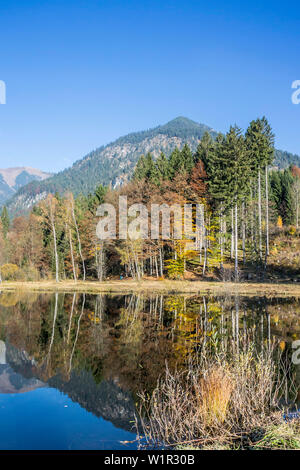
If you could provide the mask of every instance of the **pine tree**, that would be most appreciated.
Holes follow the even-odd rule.
[[[283,220],[284,224],[291,224],[295,221],[294,198],[294,180],[293,175],[290,169],[287,169],[283,172],[271,172],[270,177],[271,197],[276,209],[277,215]]]
[[[149,180],[153,174],[155,170],[155,165],[151,154],[149,152],[146,156],[142,155],[138,161],[136,166],[135,169],[133,177],[134,180],[140,180],[144,179]]]
[[[160,155],[157,159],[155,163],[156,170],[159,181],[164,180],[162,181],[168,180],[170,175],[169,172],[169,165],[168,160],[163,152],[162,151]]]
[[[1,218],[3,234],[4,238],[6,238],[9,230],[10,225],[10,221],[8,213],[6,206],[4,206],[2,211]]]
[[[213,140],[211,135],[207,132],[205,132],[197,148],[197,150],[194,156],[195,163],[200,160],[202,161],[205,167],[206,169],[207,167],[209,158],[215,147],[215,141]],[[219,133],[218,139],[220,139],[222,135],[220,134]]]
[[[182,149],[181,152],[181,159],[183,168],[181,168],[189,174],[194,166],[194,158],[193,154],[191,150],[187,144],[185,144]]]
[[[293,190],[293,177],[289,168],[281,174],[282,192],[281,210],[282,214],[283,220],[286,225],[291,224],[294,222],[293,199],[292,188]]]
[[[215,208],[222,206],[224,209],[230,205],[230,194],[228,189],[230,180],[229,176],[230,174],[230,169],[229,167],[231,163],[225,150],[225,139],[223,135],[219,134],[214,145],[208,145],[203,143],[199,145],[196,155],[197,160],[201,155],[208,178],[208,189],[210,196],[210,198]]]
[[[271,198],[274,203],[277,213],[277,215],[280,215],[280,207],[282,199],[282,188],[280,174],[278,171],[272,171],[270,174],[270,183],[271,195],[270,193]]]
[[[182,151],[181,151],[177,148],[175,148],[171,154],[169,158],[169,170],[170,178],[172,179],[180,173],[186,171],[186,159],[185,161],[188,152],[186,148],[183,153]],[[187,157],[187,164],[189,164],[189,157]]]
[[[249,155],[251,169],[253,177],[257,176],[258,200],[258,218],[259,240],[259,256],[262,261],[262,199],[261,176],[262,169],[265,169],[266,208],[266,253],[268,256],[269,250],[269,230],[268,185],[268,167],[272,162],[274,155],[274,136],[270,126],[266,118],[264,117],[261,119],[256,119],[255,121],[251,121],[246,133],[246,144]]]
[[[234,229],[235,275],[235,280],[238,281],[238,208],[240,203],[243,202],[246,196],[249,192],[249,179],[251,170],[249,163],[248,154],[246,149],[245,140],[240,130],[237,126],[233,126],[228,132],[222,146],[222,152],[227,161],[227,170],[226,168],[228,186],[227,187],[227,201],[230,201],[231,206],[234,208]]]
[[[219,216],[220,220],[219,224],[220,228],[220,245],[221,259],[220,268],[223,272],[223,262],[224,246],[226,234],[225,214],[231,204],[231,195],[229,191],[230,175],[230,160],[224,148],[225,146],[225,139],[223,135],[219,134],[214,144],[211,138],[208,134],[198,147],[196,155],[197,160],[201,156],[204,162],[208,179],[209,202],[214,209],[219,212]]]

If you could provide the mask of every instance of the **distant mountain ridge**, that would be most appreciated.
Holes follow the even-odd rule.
[[[10,198],[22,187],[26,185],[32,181],[42,181],[53,175],[46,173],[40,170],[29,167],[16,167],[12,168],[0,169],[0,206],[6,202]]]
[[[25,350],[19,350],[7,342],[6,344],[0,341],[0,393],[24,393],[38,388],[50,386],[69,396],[73,402],[78,403],[82,407],[96,416],[101,417],[109,421],[115,426],[130,431],[135,417],[135,406],[133,397],[131,392],[122,389],[118,383],[118,379],[102,380],[97,384],[91,372],[86,370],[72,370],[71,374],[68,380],[64,379],[62,375],[58,374],[48,379],[47,383],[42,381],[43,371],[38,368],[35,363],[29,356]],[[4,344],[5,360],[1,360],[1,346],[3,350]]]
[[[73,164],[73,166],[43,181],[33,181],[21,188],[17,192],[8,203],[8,208],[11,214],[18,214],[28,210],[48,194],[57,192],[61,194],[71,190],[75,195],[92,193],[99,184],[108,185],[115,187],[120,186],[129,179],[140,156],[149,152],[156,157],[163,151],[167,156],[177,147],[182,148],[186,142],[194,152],[195,151],[204,133],[209,132],[214,139],[217,135],[217,131],[204,124],[200,124],[185,117],[179,117],[163,125],[145,131],[135,132],[119,138],[112,143],[98,148]],[[280,150],[276,150],[274,165],[283,168],[291,164],[300,165],[300,157]]]

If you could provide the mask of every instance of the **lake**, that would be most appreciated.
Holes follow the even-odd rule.
[[[134,425],[137,414],[140,392],[151,393],[166,368],[181,369],[197,359],[204,349],[213,353],[219,349],[237,350],[243,342],[251,337],[257,350],[276,341],[290,367],[293,341],[300,338],[300,301],[296,298],[241,297],[232,295],[218,297],[193,295],[129,295],[45,294],[18,292],[1,292],[0,300],[0,449],[18,450],[35,449],[75,450],[106,449],[134,449],[138,447]],[[293,378],[286,386],[286,399],[299,403],[300,367],[295,365],[289,371]]]

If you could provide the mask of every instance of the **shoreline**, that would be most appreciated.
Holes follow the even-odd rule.
[[[54,281],[46,281],[24,282],[6,281],[0,284],[0,291],[20,291],[45,292],[78,292],[95,294],[99,293],[116,294],[132,293],[159,294],[206,294],[235,294],[253,296],[281,296],[286,297],[293,296],[300,297],[300,285],[292,283],[238,283],[238,284],[230,282],[226,283],[221,282],[158,280],[143,280],[139,281],[131,280],[110,280],[102,282],[90,281],[62,281],[58,283]]]

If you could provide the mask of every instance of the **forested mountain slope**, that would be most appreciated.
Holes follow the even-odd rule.
[[[205,132],[209,132],[214,138],[218,133],[206,125],[197,123],[184,117],[179,117],[167,123],[149,130],[133,133],[118,139],[112,143],[94,150],[82,159],[74,163],[72,167],[65,170],[42,182],[34,181],[19,190],[8,203],[8,209],[11,214],[18,214],[27,210],[50,193],[72,191],[75,196],[81,193],[85,194],[92,193],[99,184],[117,186],[128,180],[140,156],[149,152],[156,158],[163,151],[167,156],[177,147],[182,148],[186,142],[194,153],[200,140]],[[274,165],[283,168],[292,163],[300,166],[300,157],[277,150]]]
[[[27,167],[18,167],[16,168],[12,168],[0,169],[0,206],[6,202],[10,198],[22,187],[33,181],[41,181],[51,176],[51,175],[40,170]]]

